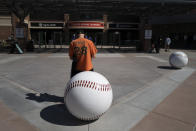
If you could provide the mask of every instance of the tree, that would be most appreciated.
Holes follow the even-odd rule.
[[[20,20],[20,24],[24,24],[24,20],[27,15],[29,14],[33,7],[31,3],[32,3],[32,2],[28,0],[24,1],[26,0],[13,0],[9,1],[11,0],[6,0],[7,6],[9,8],[10,12],[15,14],[19,19]]]

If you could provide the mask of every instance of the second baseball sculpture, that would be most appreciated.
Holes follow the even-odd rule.
[[[82,120],[93,120],[97,119],[102,115],[108,110],[112,103],[113,97],[112,89],[110,84],[106,78],[102,75],[96,72],[86,71],[78,74],[73,77],[72,78],[68,83],[65,92],[64,100],[67,108],[71,114],[78,118]]]
[[[178,68],[182,68],[188,64],[188,59],[187,55],[183,52],[175,52],[171,54],[169,58],[169,62],[172,67]]]

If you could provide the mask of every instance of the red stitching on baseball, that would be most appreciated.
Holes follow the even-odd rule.
[[[76,87],[75,86],[75,83],[74,82],[72,88]]]
[[[73,88],[79,86],[87,88],[91,88],[99,91],[108,91],[112,90],[111,86],[108,82],[108,84],[101,84],[94,82],[92,82],[84,80],[77,80],[79,81],[75,81],[69,84],[66,90],[65,94],[66,96],[68,92]]]

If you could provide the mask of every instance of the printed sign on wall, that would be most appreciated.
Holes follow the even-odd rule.
[[[145,30],[145,39],[151,39],[152,37],[152,30]]]
[[[24,28],[16,28],[16,38],[24,38]]]

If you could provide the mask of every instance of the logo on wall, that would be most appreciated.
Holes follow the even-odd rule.
[[[42,27],[42,23],[39,23],[39,27]]]

